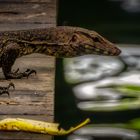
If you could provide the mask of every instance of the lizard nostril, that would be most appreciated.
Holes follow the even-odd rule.
[[[97,37],[95,37],[94,40],[95,42],[99,42],[99,38]]]
[[[121,50],[117,48],[116,49],[113,55],[117,55],[116,56],[120,54],[121,52]]]

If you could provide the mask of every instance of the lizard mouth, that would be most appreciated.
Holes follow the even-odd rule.
[[[115,56],[118,56],[121,52],[121,50],[114,45],[114,46],[107,47],[109,46],[105,47],[98,47],[88,44],[86,44],[84,45],[87,53],[99,55]]]

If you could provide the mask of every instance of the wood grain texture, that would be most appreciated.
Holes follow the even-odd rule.
[[[28,23],[15,23],[17,24],[13,23],[3,23],[5,24],[0,24],[0,31],[4,31],[15,30],[13,31],[18,30],[30,29],[45,28],[51,27],[54,25],[50,23],[51,24],[47,23],[49,24],[42,24]]]
[[[43,24],[54,24],[56,21],[55,17],[56,17],[54,9],[56,8],[55,5],[53,5],[49,3],[42,3],[44,4],[36,3],[13,3],[9,4],[5,3],[1,3],[0,6],[0,23],[22,23],[20,24],[26,23]]]
[[[32,75],[28,78],[12,80],[5,80],[1,68],[0,71],[0,86],[8,85],[9,82],[14,82],[16,89],[14,90],[10,89],[10,98],[6,95],[0,96],[0,120],[4,118],[13,117],[27,118],[31,119],[48,121],[53,123],[54,117],[54,86],[55,60],[53,57],[49,57],[44,55],[36,54],[31,55],[22,57],[16,60],[13,69],[20,68],[20,71],[24,71],[28,68],[37,70],[37,75]],[[0,31],[32,29],[49,27],[56,26],[56,0],[0,0]],[[16,139],[24,140],[51,140],[52,136],[45,135],[41,134],[30,133],[24,132],[0,132],[0,140],[18,140]]]

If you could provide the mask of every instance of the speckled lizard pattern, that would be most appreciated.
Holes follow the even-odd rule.
[[[35,71],[31,70],[28,70],[22,73],[19,73],[18,70],[14,72],[12,72],[12,66],[17,58],[26,55],[33,53],[40,53],[57,57],[74,57],[88,54],[107,55],[119,55],[121,51],[113,44],[94,31],[89,30],[81,28],[75,27],[61,26],[57,26],[59,27],[54,27],[42,29],[23,30],[15,31],[10,31],[0,32],[0,68],[1,66],[6,79],[17,79],[28,76]]]

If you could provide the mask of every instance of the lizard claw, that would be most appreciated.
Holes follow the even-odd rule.
[[[11,88],[12,86],[15,91],[15,86],[12,82],[8,84],[10,85],[7,87],[9,90],[10,86]]]
[[[20,79],[26,77],[28,78],[32,73],[35,73],[35,76],[37,72],[34,70],[28,69],[24,72],[18,72],[19,70],[18,68],[16,71],[5,74],[6,79]],[[11,82],[10,87],[11,85],[14,89],[14,86]]]
[[[15,86],[12,82],[10,83],[9,84],[7,87],[0,87],[0,95],[5,94],[7,94],[10,98],[9,89],[10,87],[14,87],[12,88],[15,89]]]
[[[24,75],[28,78],[30,75],[34,73],[36,75],[37,72],[34,70],[27,69],[23,74]]]
[[[28,69],[24,72],[30,72],[32,70]]]
[[[27,78],[32,74],[34,73],[36,75],[37,72],[35,70],[32,70],[28,73],[28,77]]]

